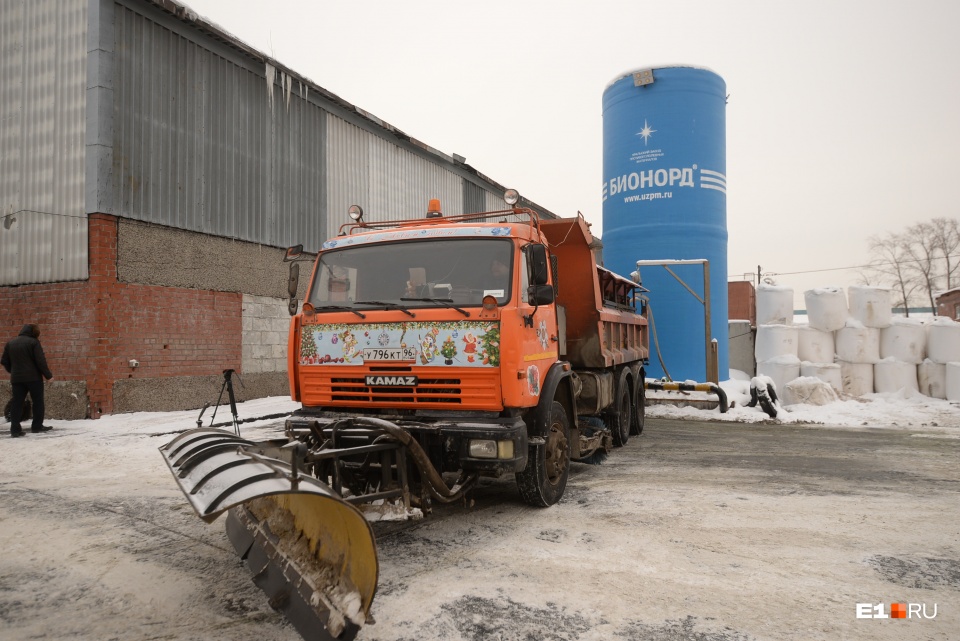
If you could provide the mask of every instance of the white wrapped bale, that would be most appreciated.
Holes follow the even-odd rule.
[[[841,361],[841,365],[842,387],[843,393],[854,397],[858,397],[873,393],[874,379],[874,368],[873,364],[867,363],[853,363]]]
[[[909,363],[918,364],[922,363],[925,357],[927,333],[921,321],[915,319],[898,317],[893,319],[888,327],[880,329],[880,348],[879,355],[881,360],[890,358]]]
[[[757,317],[756,321],[757,325],[792,325],[794,316],[793,303],[794,292],[792,288],[765,283],[761,283],[756,290]]]
[[[838,400],[838,395],[831,385],[817,378],[801,376],[787,383],[783,396],[783,405],[789,405],[804,404],[820,406],[834,402]]]
[[[849,315],[862,323],[867,327],[884,328],[890,325],[892,318],[892,310],[890,290],[885,288],[861,286],[850,286],[847,291],[849,302]]]
[[[926,358],[922,363],[918,365],[918,379],[919,391],[930,398],[946,399],[946,364],[936,363]]]
[[[800,373],[801,377],[813,377],[825,382],[831,386],[836,392],[843,392],[843,382],[842,369],[840,365],[835,363],[821,363],[801,362]]]
[[[788,383],[800,375],[800,361],[795,355],[785,355],[757,363],[757,372],[758,376],[765,376],[770,378],[773,382],[778,395],[782,393]]]
[[[864,327],[859,321],[849,319],[844,327],[836,332],[835,339],[836,355],[839,360],[851,363],[872,364],[880,361],[880,329]]]
[[[830,363],[834,362],[835,348],[834,334],[805,325],[797,325],[797,355],[800,360],[816,363]]]
[[[945,377],[946,399],[950,401],[960,401],[960,362],[953,362],[945,364]]]
[[[900,361],[894,358],[888,358],[874,364],[874,388],[877,393],[891,393],[904,389],[919,391],[917,368],[917,364]]]
[[[787,355],[798,357],[797,334],[797,327],[790,325],[761,325],[757,327],[755,350],[756,361],[765,361]]]
[[[933,362],[942,363],[960,362],[960,324],[945,317],[938,317],[927,326],[927,355]]]
[[[804,295],[806,305],[808,320],[810,326],[823,331],[836,331],[843,327],[849,315],[846,298],[843,288],[838,287],[825,287],[806,291]]]

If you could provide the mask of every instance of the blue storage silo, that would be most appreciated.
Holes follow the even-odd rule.
[[[641,69],[618,77],[603,92],[603,227],[604,263],[607,268],[626,276],[635,271],[637,260],[676,260],[705,259],[709,261],[711,335],[717,342],[719,380],[729,379],[728,338],[725,122],[726,85],[717,73],[702,67],[675,65]],[[643,286],[648,288],[661,355],[672,380],[707,381],[707,355],[703,305],[669,272],[661,266],[645,266],[640,269]],[[704,297],[703,265],[677,265],[668,267],[698,295]],[[651,338],[651,359],[647,377],[664,376]]]

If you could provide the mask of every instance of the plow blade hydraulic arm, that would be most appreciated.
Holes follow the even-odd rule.
[[[379,569],[373,532],[361,512],[316,478],[302,475],[298,462],[302,452],[295,448],[249,442],[221,429],[201,428],[185,432],[159,449],[180,488],[200,518],[209,523],[228,510],[227,533],[237,552],[247,563],[258,586],[267,594],[273,607],[282,611],[305,639],[352,639],[368,617],[377,584]]]

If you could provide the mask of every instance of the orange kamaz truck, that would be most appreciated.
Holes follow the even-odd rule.
[[[644,369],[648,356],[648,327],[640,286],[596,264],[596,243],[584,218],[541,219],[533,209],[517,206],[519,196],[510,189],[503,211],[444,217],[438,201],[431,201],[425,214],[404,220],[367,222],[356,206],[338,236],[325,242],[314,260],[305,301],[297,301],[300,264],[307,259],[300,246],[288,249],[291,321],[288,346],[290,390],[303,407],[286,420],[284,440],[254,443],[218,429],[190,430],[161,449],[182,488],[200,515],[210,521],[228,508],[227,533],[253,570],[272,599],[283,602],[285,611],[301,632],[322,626],[332,638],[351,638],[367,616],[376,586],[376,555],[372,532],[363,512],[425,513],[436,503],[461,500],[484,478],[514,474],[521,498],[531,505],[548,507],[562,499],[572,461],[596,461],[644,430]],[[317,567],[305,568],[290,561],[305,555],[287,547],[304,544]],[[326,576],[304,589],[304,576]]]

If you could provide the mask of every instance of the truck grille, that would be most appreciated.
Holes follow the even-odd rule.
[[[438,373],[437,368],[400,368],[320,366],[302,368],[300,373],[302,384],[302,401],[305,406],[407,408],[466,409],[502,410],[499,380],[499,370],[494,368],[447,370]],[[366,376],[371,374],[382,375],[410,374],[418,376],[418,386],[390,387],[370,386],[366,385]]]

